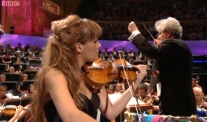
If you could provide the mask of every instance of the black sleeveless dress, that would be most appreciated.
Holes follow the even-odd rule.
[[[100,105],[100,99],[98,95],[94,93],[92,93],[92,98],[90,99],[84,95],[80,94],[83,98],[85,102],[85,106],[81,111],[85,112],[87,114],[93,118],[96,119],[97,113],[97,111]],[[44,107],[44,111],[47,122],[62,122],[61,118],[60,117],[52,100],[51,100],[47,102]],[[68,106],[70,106],[69,104]]]

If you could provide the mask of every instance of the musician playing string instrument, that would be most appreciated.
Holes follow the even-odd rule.
[[[142,83],[141,83],[138,88],[138,91],[139,97],[137,98],[145,103],[147,103],[152,104],[153,102],[153,101],[148,95],[148,86],[146,84]]]
[[[123,85],[121,83],[117,83],[116,86],[115,92],[118,93],[123,93],[124,91]]]
[[[109,89],[108,87],[107,92],[109,94],[113,94],[115,92],[114,87],[113,85],[109,85]]]
[[[102,33],[101,27],[95,22],[91,20],[87,19],[82,19],[75,15],[70,15],[64,19],[52,22],[52,30],[54,34],[50,36],[47,43],[43,53],[43,62],[42,67],[39,71],[37,75],[35,85],[35,89],[33,94],[32,111],[34,118],[35,122],[43,122],[45,115],[47,122],[95,122],[96,114],[98,108],[104,116],[110,120],[112,120],[118,116],[124,109],[132,96],[130,94],[130,90],[132,86],[136,89],[141,81],[145,77],[146,73],[147,65],[140,65],[134,66],[141,71],[137,74],[137,78],[114,104],[108,99],[108,95],[104,87],[101,88],[99,93],[93,93],[88,89],[91,89],[87,84],[84,78],[85,75],[82,69],[86,62],[91,62],[95,61],[98,57],[99,47],[100,49],[101,45],[98,40]]]

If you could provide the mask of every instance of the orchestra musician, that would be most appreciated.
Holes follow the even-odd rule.
[[[147,65],[140,65],[134,66],[141,72],[137,72],[137,78],[129,87],[114,103],[111,103],[105,88],[103,86],[98,93],[94,93],[90,91],[91,87],[86,83],[88,82],[84,79],[85,73],[82,69],[86,62],[91,62],[95,61],[98,57],[99,47],[100,49],[101,45],[98,40],[102,33],[101,27],[95,22],[91,20],[87,19],[82,19],[76,15],[70,15],[64,19],[52,22],[52,30],[54,34],[50,36],[47,43],[43,53],[43,62],[42,67],[37,74],[35,85],[35,89],[33,93],[32,110],[33,117],[36,122],[43,122],[45,117],[48,122],[96,122],[96,113],[98,108],[101,112],[107,119],[112,120],[116,118],[124,109],[131,98],[130,91],[133,85],[135,90],[146,75]]]
[[[149,95],[148,96],[153,100],[159,100],[158,96],[157,95],[156,86],[155,86],[151,88],[149,92]]]
[[[107,92],[109,94],[113,94],[115,92],[114,87],[113,85],[109,85],[109,89],[108,87]]]
[[[116,86],[115,92],[118,93],[123,93],[124,91],[124,89],[121,83],[117,83]]]
[[[152,104],[153,102],[153,101],[148,95],[148,87],[145,83],[141,83],[138,88],[138,95],[139,93],[138,99],[144,102],[145,103]]]

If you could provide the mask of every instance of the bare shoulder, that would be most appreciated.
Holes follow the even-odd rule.
[[[50,78],[50,77],[55,75],[59,75],[63,74],[60,70],[55,68],[51,68],[46,74],[46,78]]]
[[[62,72],[58,69],[54,68],[51,69],[46,73],[45,78],[46,85],[54,84],[54,85],[58,83],[59,84],[63,84],[61,83],[66,84],[67,84],[66,81],[66,79]]]

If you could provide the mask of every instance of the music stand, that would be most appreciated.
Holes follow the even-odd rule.
[[[7,91],[11,90],[15,90],[16,91],[19,83],[16,81],[11,81],[7,82],[3,82],[0,84],[7,86]]]
[[[30,80],[34,79],[36,75],[38,70],[26,70],[25,69],[24,74],[27,74],[28,76],[29,81]]]
[[[15,69],[16,70],[18,70],[21,64],[22,67],[22,70],[26,70],[28,66],[29,65],[24,63],[18,64],[19,63],[14,63],[13,66]]]
[[[4,74],[6,77],[6,81],[16,81],[20,82],[21,80],[21,76],[22,74],[8,73],[4,73]]]
[[[28,80],[21,82],[23,83],[21,89],[24,91],[26,91],[30,85],[31,84],[35,83],[34,82],[34,80]]]

